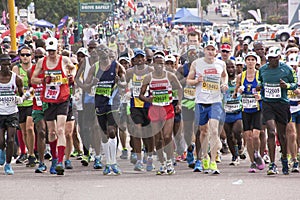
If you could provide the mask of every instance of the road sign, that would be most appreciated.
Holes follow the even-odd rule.
[[[102,3],[80,3],[80,12],[112,12],[112,4],[110,3],[104,3],[100,2]]]

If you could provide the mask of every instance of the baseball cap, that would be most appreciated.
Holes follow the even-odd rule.
[[[56,38],[51,37],[47,39],[46,42],[46,48],[47,52],[49,50],[55,50],[56,51],[58,46],[58,42]]]
[[[187,49],[187,51],[193,50],[197,50],[197,47],[194,45],[189,45]]]
[[[7,54],[1,54],[0,56],[0,60],[11,60],[11,57]]]
[[[173,62],[176,62],[176,60],[175,56],[171,55],[167,55],[165,58],[165,62],[169,61]]]
[[[123,60],[128,61],[126,62],[130,63],[130,59],[127,57],[123,56],[119,58],[119,62]]]
[[[215,48],[216,49],[217,49],[217,45],[215,41],[211,40],[207,41],[204,45],[204,48],[208,48],[206,47],[211,46]]]
[[[231,51],[231,46],[228,44],[222,44],[220,50],[221,48],[221,52],[223,50],[227,51]]]
[[[288,62],[285,64],[292,66],[293,65],[297,65],[298,67],[300,60],[298,54],[294,53],[293,53],[289,55],[288,58]]]
[[[165,57],[165,52],[161,50],[157,50],[154,52],[154,56],[157,55],[163,55],[161,56]]]
[[[88,57],[90,57],[90,56],[87,49],[83,47],[82,47],[80,48],[79,48],[77,52],[76,53],[76,54],[81,53]]]
[[[146,55],[144,51],[140,49],[136,49],[134,52],[134,57],[138,57],[136,56],[141,55],[145,57]]]
[[[244,65],[245,64],[244,61],[243,57],[238,57],[235,59],[235,63],[236,65],[240,64]]]
[[[281,53],[281,52],[279,47],[270,47],[268,52],[267,57],[277,57],[282,54]]]
[[[244,57],[245,61],[248,57],[252,56],[255,57],[256,61],[258,61],[258,57],[256,53],[254,52],[248,52],[248,54]]]
[[[245,42],[244,40],[243,45],[249,45],[249,44],[246,40]]]

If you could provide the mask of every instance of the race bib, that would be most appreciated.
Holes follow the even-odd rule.
[[[184,90],[184,97],[187,99],[195,99],[195,95],[196,91],[195,88],[191,87],[185,87]]]
[[[152,93],[153,99],[152,104],[155,105],[162,106],[169,105],[170,103],[170,99],[169,94],[167,90],[161,90],[157,91],[153,91]]]
[[[51,79],[50,83],[47,83],[46,86],[55,86],[64,84],[68,83],[68,82],[67,78],[63,78],[62,76],[62,72],[59,70],[53,70],[49,71],[46,71],[45,73],[45,77],[50,75]]]
[[[56,86],[46,86],[45,95],[44,94],[45,98],[46,99],[53,100],[57,100],[60,93],[60,86],[58,85]]]
[[[133,97],[139,97],[140,92],[142,84],[142,82],[140,82],[134,81],[136,82],[132,82],[132,91]]]
[[[40,94],[40,91],[35,91],[34,96],[34,97],[36,101],[37,106],[42,106],[42,102]]]
[[[100,95],[105,96],[110,98],[111,97],[112,89],[110,84],[98,84],[96,88],[95,93],[96,95]]]
[[[232,113],[240,111],[241,108],[240,103],[238,100],[236,101],[229,101],[224,104],[224,109],[226,113]]]
[[[204,76],[204,81],[202,83],[202,92],[207,93],[215,92],[220,90],[220,84],[219,79],[218,77],[210,76],[206,76],[205,78]]]
[[[265,84],[264,89],[264,93],[266,98],[270,98],[274,99],[281,98],[281,86],[280,88],[279,84]]]
[[[257,108],[257,100],[256,100],[254,95],[243,95],[242,98],[242,104],[244,109],[247,108],[245,109]]]
[[[0,92],[0,104],[3,105],[8,106],[12,106],[16,105],[16,97],[14,92],[12,91],[4,91]]]

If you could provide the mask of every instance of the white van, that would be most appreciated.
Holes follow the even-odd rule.
[[[221,12],[221,16],[224,17],[229,17],[230,15],[231,9],[230,4],[226,3],[221,3],[220,6]]]

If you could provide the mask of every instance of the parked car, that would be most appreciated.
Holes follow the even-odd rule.
[[[228,20],[227,23],[228,25],[233,26],[237,26],[238,25],[238,21],[235,19],[232,18]]]
[[[277,29],[270,25],[266,24],[262,25],[258,25],[254,28],[246,31],[244,33],[240,34],[240,38],[241,36],[245,42],[246,40],[249,44],[250,43],[253,41],[271,40],[275,40],[275,35],[277,31]]]
[[[290,36],[296,37],[300,37],[300,22],[296,22],[298,23],[295,23],[289,27],[284,29],[278,30],[278,32],[276,34],[276,41],[281,41],[283,42],[288,40]]]

